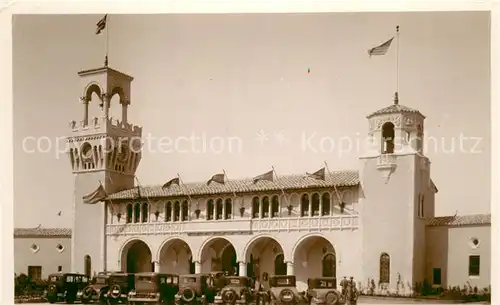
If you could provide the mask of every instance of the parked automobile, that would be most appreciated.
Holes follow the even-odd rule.
[[[216,281],[224,275],[220,272],[215,273],[193,274],[179,275],[179,290],[175,297],[175,305],[188,304],[200,304],[204,305],[213,303],[217,292]]]
[[[285,304],[293,304],[297,305],[304,304],[309,304],[309,302],[305,296],[299,293],[296,287],[296,280],[295,276],[287,275],[283,276],[271,276],[269,279],[269,285],[270,287],[268,292],[270,297],[270,305]]]
[[[308,278],[308,288],[306,294],[311,304],[337,305],[341,303],[345,303],[345,299],[342,299],[341,293],[337,289],[336,278],[332,277],[322,277],[318,278]]]
[[[109,287],[106,297],[107,302],[115,304],[116,303],[128,303],[128,296],[129,292],[135,288],[135,276],[131,273],[126,273],[116,272],[109,275],[108,281]]]
[[[93,278],[91,283],[86,287],[82,290],[81,300],[83,304],[95,303],[106,304],[106,295],[108,291],[109,287],[108,283],[108,279],[111,273],[109,272],[100,272]]]
[[[253,282],[251,278],[242,276],[231,276],[227,277],[224,277],[224,281],[225,287],[220,290],[217,294],[214,299],[214,304],[233,304],[237,303],[241,304],[245,304],[254,302],[255,296],[253,289]]]
[[[89,278],[88,276],[76,273],[58,273],[54,274],[50,274],[48,277],[48,283],[47,290],[45,294],[47,299],[51,303],[61,302],[63,301],[69,304],[71,304],[80,299],[81,294],[83,289],[87,286],[89,282]]]
[[[128,293],[128,300],[131,305],[150,303],[155,303],[174,304],[174,297],[178,291],[179,285],[179,276],[175,274],[168,274],[148,272],[144,273],[139,273],[135,274],[135,288]]]

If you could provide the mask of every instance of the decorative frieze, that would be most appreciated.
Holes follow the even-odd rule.
[[[115,224],[110,224],[106,226],[106,235],[110,236],[133,235],[154,235],[205,234],[216,232],[220,234],[230,233],[235,234],[261,233],[268,232],[307,232],[311,231],[320,232],[325,232],[335,230],[355,230],[359,228],[359,219],[358,215],[347,215],[345,216],[304,217],[282,218],[256,219],[228,220],[207,221],[169,222],[143,223]]]

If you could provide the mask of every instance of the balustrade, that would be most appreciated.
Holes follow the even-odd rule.
[[[197,220],[182,222],[164,222],[142,223],[114,224],[108,224],[106,227],[106,235],[114,236],[117,235],[154,235],[159,234],[163,235],[194,234],[203,234],[221,232],[221,233],[244,232],[252,233],[267,232],[325,231],[338,230],[353,230],[358,229],[358,215],[343,215],[339,216],[307,217],[266,218],[258,219],[247,219],[219,220],[215,221]]]

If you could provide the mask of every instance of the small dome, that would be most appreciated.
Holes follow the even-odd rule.
[[[424,118],[426,117],[419,112],[420,111],[398,104],[394,104],[392,105],[391,105],[376,111],[366,117],[370,118],[374,116],[379,115],[397,113],[407,113],[418,114]]]
[[[375,116],[380,115],[389,114],[400,113],[404,113],[417,114],[421,116],[425,119],[425,116],[421,114],[418,110],[413,109],[406,106],[402,105],[399,104],[399,99],[398,94],[396,91],[394,98],[394,104],[378,110],[367,116],[368,119]]]

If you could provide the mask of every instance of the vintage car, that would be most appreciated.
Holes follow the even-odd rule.
[[[82,292],[81,299],[82,303],[86,304],[91,303],[95,303],[106,304],[106,295],[108,291],[109,287],[108,283],[108,279],[112,272],[99,272],[92,280],[90,284],[84,288]]]
[[[118,272],[110,274],[108,279],[108,283],[109,287],[108,292],[106,296],[106,300],[110,303],[127,303],[128,299],[128,295],[130,291],[134,289],[135,285],[135,278],[134,274],[130,273],[125,273]]]
[[[92,303],[96,303],[96,302],[104,304],[111,303],[125,303],[127,300],[129,291],[134,285],[134,276],[133,274],[118,272],[99,272],[93,279],[91,284],[84,288],[82,293],[81,300],[83,304]]]
[[[332,277],[322,277],[320,278],[312,278],[308,279],[308,288],[306,294],[311,304],[337,305],[345,302],[342,298],[341,293],[337,289],[336,278]]]
[[[170,304],[174,304],[174,297],[178,291],[179,283],[179,277],[175,274],[168,274],[149,272],[135,274],[135,288],[128,293],[128,300],[131,305],[149,303],[160,304],[158,303]]]
[[[216,281],[221,282],[223,279],[223,272],[212,272],[214,273],[194,274],[179,275],[179,290],[175,297],[175,304],[179,305],[182,304],[209,304],[213,303],[217,292]]]
[[[271,305],[278,304],[309,304],[309,302],[305,296],[299,293],[296,287],[296,280],[295,276],[289,275],[281,275],[279,276],[271,276],[269,279],[269,291],[270,303]]]
[[[248,277],[238,276],[223,277],[224,287],[218,292],[214,299],[214,304],[236,304],[234,303],[245,304],[254,302],[253,283],[252,279]]]
[[[84,287],[88,285],[89,281],[89,277],[88,276],[76,273],[58,273],[54,274],[50,274],[48,277],[48,283],[47,290],[45,293],[46,298],[49,303],[64,302],[71,304],[80,299],[80,296]]]

